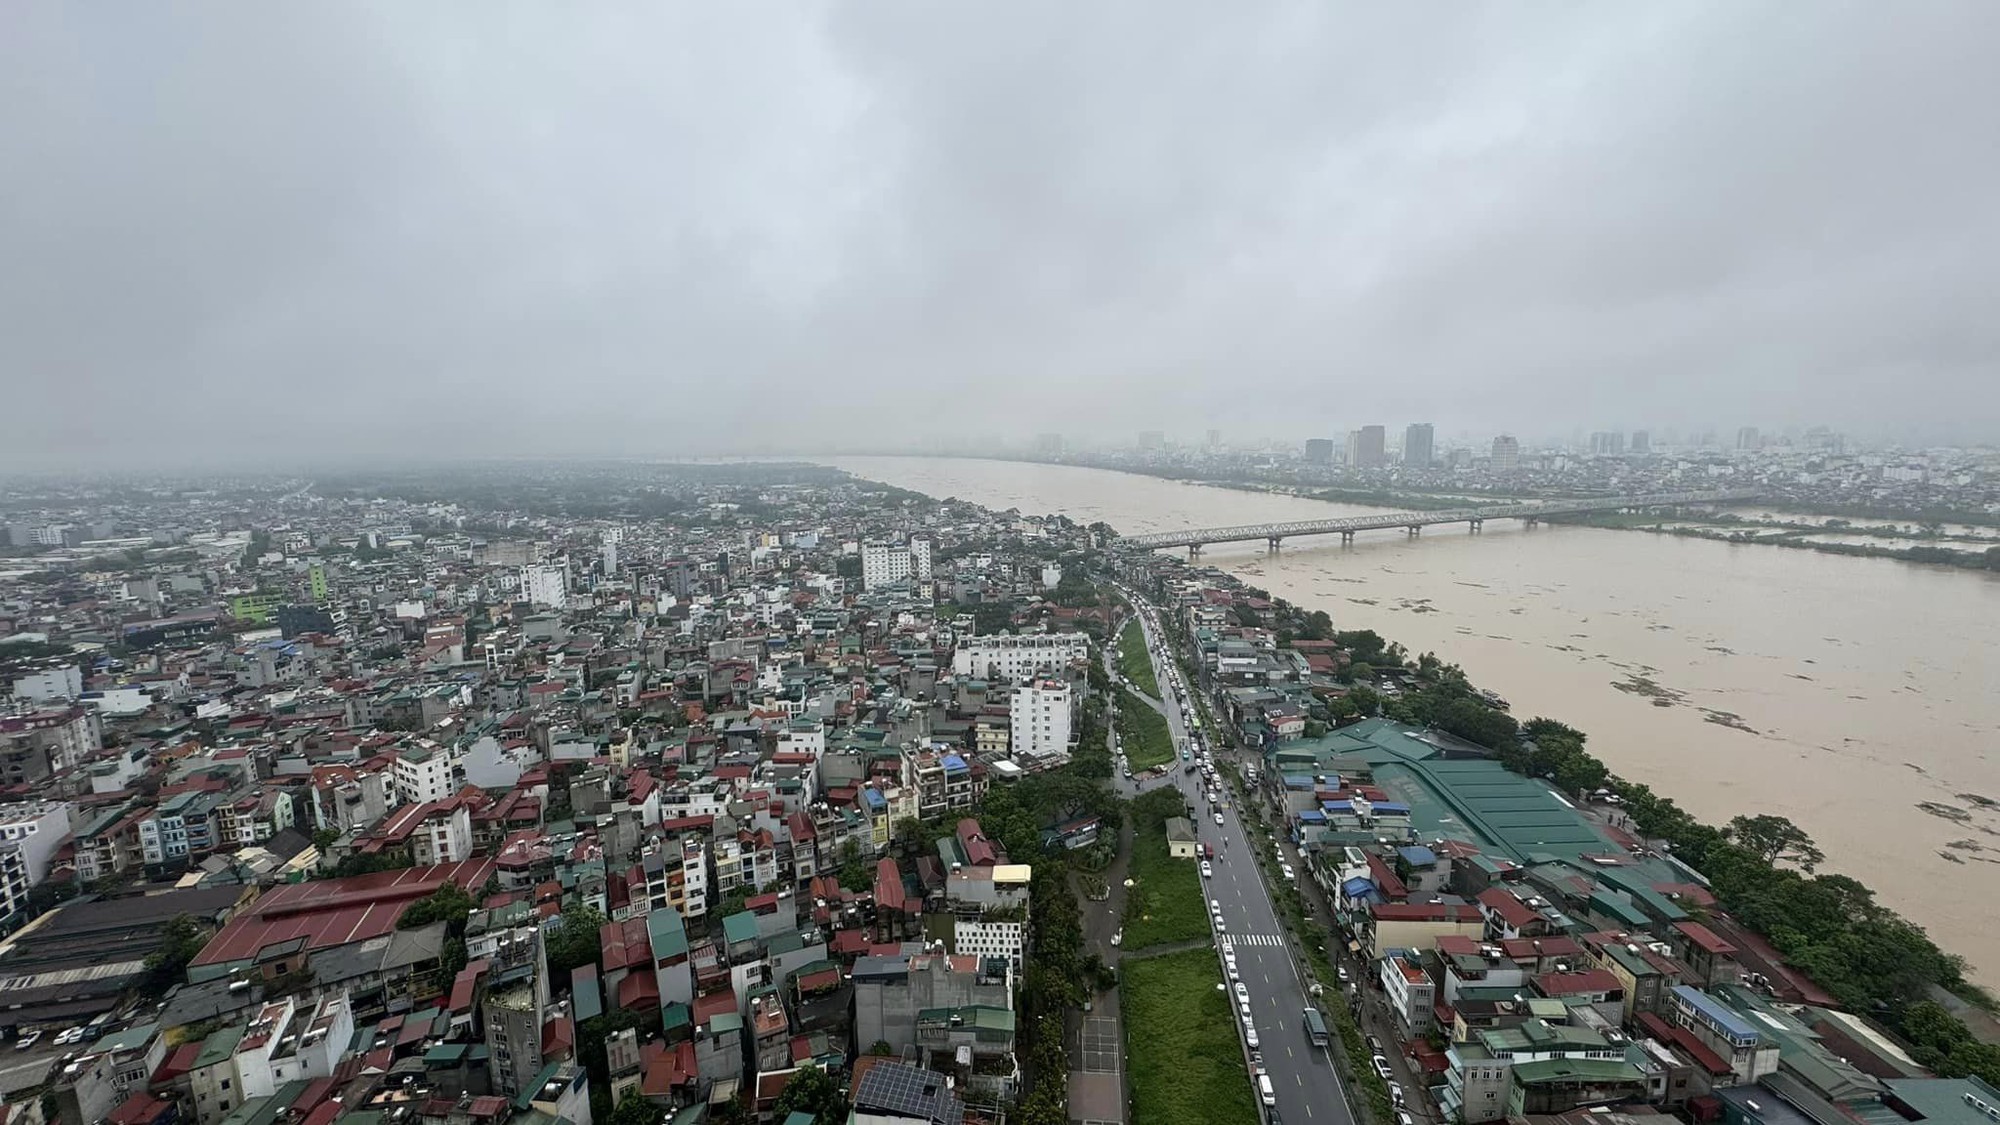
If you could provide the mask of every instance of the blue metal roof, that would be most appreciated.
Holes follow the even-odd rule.
[[[1306,810],[1298,814],[1298,818],[1301,822],[1318,824],[1324,822],[1326,818],[1325,814],[1316,810]]]
[[[1725,1033],[1737,1039],[1753,1043],[1759,1041],[1760,1035],[1757,1029],[1735,1011],[1697,988],[1687,985],[1676,985],[1673,989],[1675,995]]]
[[[956,754],[947,754],[942,759],[942,766],[948,770],[965,770],[969,768],[964,759]]]
[[[1342,893],[1349,898],[1360,898],[1374,895],[1379,897],[1379,891],[1373,881],[1364,877],[1353,877],[1342,883]]]
[[[1397,849],[1399,854],[1412,867],[1427,867],[1436,863],[1437,859],[1435,854],[1430,848],[1419,845],[1412,845]]]
[[[886,799],[879,791],[869,788],[862,791],[863,798],[871,807],[878,808],[886,807]]]

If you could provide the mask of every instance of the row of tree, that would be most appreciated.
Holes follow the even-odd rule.
[[[1619,796],[1637,829],[1648,838],[1664,841],[1678,859],[1705,876],[1720,905],[1850,1010],[1870,1014],[1907,1038],[1921,1063],[1947,1077],[1971,1075],[2000,1084],[2000,1048],[1978,1042],[1951,1011],[1927,999],[1934,987],[1986,1001],[1965,975],[1964,959],[1941,950],[1921,928],[1875,900],[1874,892],[1852,877],[1815,872],[1825,856],[1807,833],[1781,815],[1736,816],[1726,827],[1710,826],[1643,784],[1622,780],[1586,749],[1586,733],[1557,720],[1539,717],[1522,724],[1481,700],[1461,670],[1426,653],[1411,665],[1422,686],[1391,699],[1367,698],[1387,718],[1442,730],[1490,749],[1510,771],[1542,779],[1571,794],[1584,795],[1607,789]],[[1358,663],[1392,662],[1402,667],[1401,651],[1368,630],[1333,634]],[[1324,625],[1281,601],[1282,630],[1324,632]]]

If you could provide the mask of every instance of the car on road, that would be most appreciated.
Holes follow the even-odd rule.
[[[1257,1083],[1262,1104],[1266,1106],[1273,1106],[1276,1102],[1275,1092],[1270,1076],[1266,1074],[1259,1074]]]
[[[1405,1110],[1397,1110],[1397,1119],[1398,1125],[1416,1125],[1415,1120],[1410,1113]]]
[[[1226,971],[1227,975],[1231,981],[1236,981],[1240,980],[1240,976],[1237,964],[1232,957],[1226,964]]]
[[[58,1034],[53,1041],[56,1046],[67,1046],[81,1042],[84,1034],[84,1027],[80,1025],[65,1030]]]
[[[1247,1045],[1252,1049],[1258,1049],[1260,1045],[1260,1041],[1256,1028],[1252,1025],[1246,1024],[1245,1033]]]
[[[1226,932],[1227,927],[1225,922],[1220,915],[1216,915],[1214,919],[1214,927],[1217,932]]]
[[[41,1038],[43,1034],[39,1031],[24,1033],[18,1037],[15,1050],[20,1051],[26,1051],[32,1049]]]
[[[1200,875],[1204,878],[1212,877],[1213,872],[1211,863],[1204,859],[1200,865]]]
[[[1218,825],[1225,825],[1225,819],[1221,812],[1214,813],[1214,822]]]
[[[1391,1072],[1387,1058],[1383,1055],[1377,1054],[1372,1057],[1371,1064],[1378,1076],[1386,1081],[1391,1077]]]
[[[1248,995],[1247,986],[1239,981],[1235,986],[1234,992],[1240,1000],[1248,1000]]]
[[[1210,907],[1213,912],[1220,913],[1220,908],[1219,899],[1211,898],[1209,902]]]
[[[1110,944],[1115,947],[1122,946],[1122,928],[1113,934],[1110,940]]]
[[[1348,982],[1350,978],[1349,970],[1344,965],[1337,967],[1337,978],[1339,982],[1344,984]],[[1373,1041],[1371,1037],[1371,1046],[1373,1045]]]
[[[1390,1083],[1388,1087],[1392,1104],[1399,1108],[1406,1106],[1405,1096],[1401,1085],[1396,1083]]]
[[[1281,873],[1288,882],[1296,880],[1296,874],[1295,869],[1288,864],[1281,864]]]

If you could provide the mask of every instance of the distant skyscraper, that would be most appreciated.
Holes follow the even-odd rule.
[[[1370,425],[1350,432],[1347,453],[1347,462],[1350,467],[1361,468],[1379,467],[1386,462],[1386,429],[1380,425]]]
[[[1335,443],[1330,439],[1308,439],[1304,446],[1304,456],[1306,461],[1316,464],[1331,464],[1334,456]]]
[[[1755,451],[1760,449],[1762,444],[1760,433],[1757,427],[1747,426],[1738,430],[1736,441],[1736,449],[1744,451]]]
[[[1502,435],[1495,438],[1492,443],[1492,468],[1497,471],[1512,471],[1518,466],[1519,444],[1516,438],[1509,435]]]
[[[1220,449],[1221,443],[1221,434],[1219,430],[1211,428],[1207,431],[1206,438],[1206,444],[1208,449],[1212,451]]]
[[[1143,451],[1157,451],[1162,449],[1164,445],[1164,435],[1162,431],[1151,430],[1138,433],[1138,446]]]
[[[1434,457],[1434,428],[1432,423],[1409,424],[1406,429],[1403,451],[1403,464],[1408,467],[1431,467]]]
[[[1632,432],[1629,446],[1630,452],[1636,455],[1648,455],[1651,451],[1649,431],[1641,430]]]
[[[1038,435],[1036,439],[1036,448],[1038,453],[1045,456],[1061,456],[1063,452],[1063,436],[1057,433],[1044,433]]]
[[[1624,454],[1625,438],[1623,432],[1593,432],[1590,437],[1589,451],[1594,455],[1615,456]]]

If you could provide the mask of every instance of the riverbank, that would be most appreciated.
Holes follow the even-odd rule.
[[[2000,757],[1991,752],[2000,706],[1990,687],[2000,663],[2000,583],[1993,574],[1799,550],[1751,550],[1702,538],[1627,534],[1579,526],[1495,525],[1478,534],[1431,528],[1420,538],[1364,535],[1351,547],[1301,541],[1272,556],[1260,544],[1210,548],[1203,560],[1307,609],[1325,610],[1342,629],[1374,629],[1417,652],[1436,651],[1509,700],[1520,715],[1555,714],[1592,733],[1592,750],[1620,775],[1662,791],[1710,824],[1744,813],[1785,815],[1811,833],[1828,855],[1825,867],[1877,887],[1881,899],[1981,968],[2000,967],[2000,941],[1984,904],[2000,891],[2000,810]],[[1368,514],[1369,510],[1287,496],[1211,488],[1100,470],[967,460],[886,458],[841,461],[840,468],[935,496],[956,496],[998,510],[1054,512],[1132,533]]]

